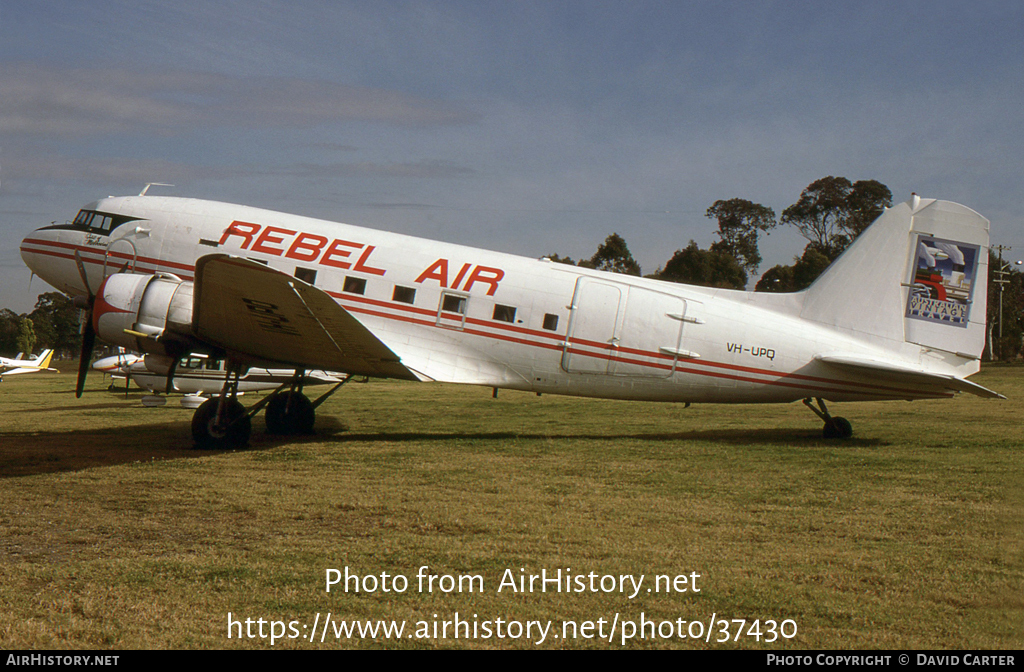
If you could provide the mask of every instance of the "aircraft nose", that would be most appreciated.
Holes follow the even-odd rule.
[[[26,265],[35,272],[41,256],[45,256],[51,251],[51,247],[56,238],[53,234],[45,228],[37,229],[23,238],[20,245],[20,253],[23,260]]]
[[[30,233],[20,242],[20,253],[23,261],[33,273],[49,284],[61,291],[74,295],[83,293],[74,258],[75,246],[72,241],[63,240],[61,236],[62,230],[50,227],[42,227]]]

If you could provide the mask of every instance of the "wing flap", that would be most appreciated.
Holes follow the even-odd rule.
[[[400,358],[361,323],[324,292],[298,279],[253,261],[226,255],[207,255],[198,260],[196,265],[193,313],[193,331],[198,338],[255,362],[286,365],[343,372],[352,374],[417,380],[416,376],[400,363]]]
[[[838,354],[825,354],[815,356],[815,360],[850,370],[874,376],[886,376],[893,380],[911,380],[918,383],[926,383],[939,386],[945,389],[960,392],[968,392],[981,397],[1005,399],[1005,396],[962,378],[955,376],[926,371],[891,362],[854,355]]]

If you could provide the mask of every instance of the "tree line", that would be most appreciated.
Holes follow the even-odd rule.
[[[754,291],[789,292],[806,289],[840,253],[892,203],[892,194],[886,185],[874,180],[851,181],[843,177],[830,176],[813,181],[778,218],[772,208],[740,198],[717,201],[707,209],[704,216],[717,222],[717,240],[703,250],[692,240],[647,278],[718,288],[744,289],[762,261],[758,248],[759,238],[779,226],[795,226],[808,241],[801,255],[795,257],[792,264],[772,266],[757,281]],[[79,352],[80,313],[69,298],[58,291],[41,294],[32,313],[21,316],[6,308],[0,310],[0,354],[30,353],[50,347],[62,356]],[[1024,276],[1016,268],[990,252],[988,313],[989,335],[987,350],[1002,358],[1012,358],[1021,352],[1024,302]],[[548,255],[552,261],[636,276],[642,275],[641,267],[632,256],[624,239],[617,233],[610,234],[589,259],[577,260],[555,254]]]
[[[80,311],[67,296],[59,292],[48,292],[40,295],[32,312],[20,315],[7,308],[0,309],[0,353],[13,355],[21,351],[27,355],[47,348],[54,349],[58,357],[75,355],[80,349]]]
[[[803,190],[797,202],[785,209],[779,218],[772,208],[740,198],[716,201],[704,215],[718,223],[717,240],[703,250],[692,240],[669,259],[666,264],[647,277],[686,284],[733,289],[744,289],[762,261],[758,246],[761,234],[767,234],[780,225],[795,226],[808,241],[802,254],[790,265],[777,265],[767,271],[756,284],[755,291],[789,292],[804,289],[872,222],[892,203],[892,194],[884,184],[874,180],[852,182],[846,178],[829,176],[815,181]],[[626,243],[619,234],[613,233],[604,242],[592,258],[578,262],[556,254],[548,255],[554,261],[639,276],[642,270],[630,253]]]
[[[704,214],[717,222],[717,240],[702,250],[695,241],[676,251],[664,265],[645,277],[693,285],[743,290],[762,261],[758,248],[759,238],[779,226],[794,226],[807,240],[803,252],[788,265],[776,265],[766,271],[756,283],[754,290],[768,292],[794,292],[807,288],[892,202],[892,194],[887,186],[875,180],[851,181],[844,177],[829,176],[814,181],[804,189],[799,198],[778,217],[772,208],[740,198],[716,201]],[[990,252],[988,306],[988,335],[985,358],[1011,359],[1020,355],[1024,344],[1024,274]],[[556,254],[548,255],[553,261],[638,276],[642,275],[640,266],[633,258],[624,239],[614,232],[601,244],[593,257],[578,262]]]

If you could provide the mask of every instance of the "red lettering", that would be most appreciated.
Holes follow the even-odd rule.
[[[250,244],[255,233],[260,230],[261,225],[245,222],[235,221],[224,230],[219,242],[222,246],[230,236],[237,236],[243,238],[244,242],[241,246],[242,249],[247,249]]]
[[[367,266],[366,262],[376,246],[367,246],[365,250],[353,266],[353,270],[370,274],[382,276],[385,274],[386,270]]]
[[[286,257],[308,262],[316,260],[323,248],[327,244],[328,239],[322,236],[305,233],[301,233],[296,239],[285,254]],[[307,240],[312,242],[306,243]]]
[[[278,244],[284,241],[284,237],[273,235],[280,234],[294,235],[297,231],[276,227],[266,226],[252,247],[250,251],[269,254],[280,257],[284,250],[279,248],[271,247],[268,244]]]
[[[356,249],[363,248],[362,244],[336,239],[331,244],[324,254],[319,263],[323,265],[331,266],[343,269],[349,269],[352,263],[341,261],[336,261],[333,257],[349,258],[353,250],[340,249],[340,247],[350,247]]]
[[[415,283],[421,283],[427,280],[437,280],[442,288],[447,288],[448,270],[448,259],[438,259],[422,273],[415,281]]]
[[[478,266],[472,271],[462,290],[469,292],[475,282],[480,282],[490,285],[486,295],[491,296],[497,291],[499,281],[504,277],[504,272],[500,269]]]
[[[458,288],[460,283],[464,277],[466,273],[473,264],[465,263],[461,268],[455,279],[452,284],[452,288]]]

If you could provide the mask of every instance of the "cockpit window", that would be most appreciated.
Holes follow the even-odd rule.
[[[74,220],[72,227],[103,235],[109,235],[112,230],[125,223],[139,219],[122,215],[114,215],[83,209],[78,214]]]

